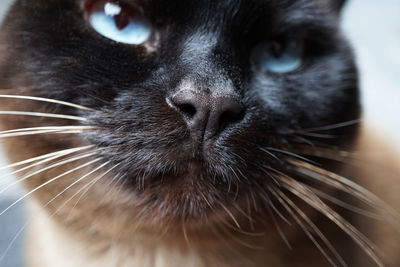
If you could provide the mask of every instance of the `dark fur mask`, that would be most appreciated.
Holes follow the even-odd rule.
[[[88,107],[95,111],[82,110],[49,104],[9,100],[7,106],[12,110],[36,111],[74,115],[86,119],[75,124],[97,127],[71,137],[48,135],[21,138],[8,143],[11,157],[16,160],[81,145],[94,145],[99,161],[92,165],[92,169],[106,162],[109,173],[88,192],[87,200],[80,201],[76,208],[83,212],[71,219],[82,227],[88,227],[92,212],[107,214],[98,223],[109,221],[124,226],[140,218],[143,225],[161,229],[161,225],[174,229],[175,222],[184,222],[196,228],[212,224],[212,218],[219,214],[230,220],[229,213],[235,213],[239,224],[248,219],[237,210],[246,209],[255,209],[270,199],[267,186],[278,186],[282,172],[299,179],[289,164],[290,159],[300,159],[298,147],[311,146],[350,146],[356,134],[356,127],[325,127],[322,132],[310,130],[358,119],[359,113],[357,77],[352,54],[338,27],[339,11],[344,1],[313,0],[218,1],[204,0],[176,1],[154,0],[126,0],[125,2],[139,8],[157,31],[157,43],[152,51],[145,47],[117,43],[101,36],[92,29],[85,18],[82,0],[19,0],[13,7],[2,28],[1,39],[0,86],[16,93],[71,102]],[[257,44],[266,40],[294,38],[304,41],[305,47],[303,66],[296,71],[284,74],[277,74],[261,71],[252,64],[252,51]],[[64,121],[42,118],[35,119],[14,116],[1,119],[8,128],[21,128],[51,125],[65,125]],[[70,175],[64,179],[48,185],[46,193],[36,193],[44,204],[77,178]],[[216,108],[220,110],[225,103],[205,100],[214,95],[231,98],[240,107],[219,113],[216,125],[206,126]],[[183,89],[200,95],[195,103],[170,105],[169,100]],[[27,181],[27,188],[33,188],[57,175],[54,171]],[[209,115],[201,118],[200,126],[191,129],[192,120],[202,111],[197,105],[204,104]],[[260,218],[270,217],[266,209],[257,209]],[[113,190],[113,182],[120,184],[121,190]],[[54,210],[59,207],[56,202],[48,206]],[[72,196],[75,188],[64,193]],[[83,222],[82,213],[87,216],[87,222]],[[107,196],[107,191],[113,191],[112,196]]]

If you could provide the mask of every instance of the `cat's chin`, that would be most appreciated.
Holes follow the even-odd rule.
[[[192,159],[194,160],[189,160],[183,164],[183,165],[177,173],[173,172],[171,172],[166,174],[156,175],[159,177],[155,179],[160,179],[165,181],[170,179],[173,183],[182,184],[182,185],[186,183],[192,183],[197,180],[202,179],[206,176],[207,176],[207,170],[206,163],[200,160],[196,160]]]
[[[152,177],[155,182],[144,185],[141,189],[138,185],[126,189],[132,192],[134,205],[144,209],[147,207],[146,211],[141,214],[145,223],[144,227],[158,228],[163,229],[166,227],[172,231],[177,230],[178,232],[182,230],[182,224],[186,224],[187,230],[200,231],[214,226],[227,224],[231,225],[244,224],[248,224],[249,220],[247,213],[255,213],[254,209],[250,212],[249,201],[251,195],[252,205],[259,201],[258,196],[252,194],[257,190],[249,183],[222,183],[220,178],[211,176],[205,162],[192,160],[186,163],[184,170],[178,173],[169,173],[161,175],[157,177]]]

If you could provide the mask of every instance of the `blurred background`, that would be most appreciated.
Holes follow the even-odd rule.
[[[400,22],[400,0],[349,0],[343,14],[343,28],[354,48],[360,71],[362,95],[362,101],[364,105],[364,112],[366,120],[370,121],[388,139],[395,149],[400,150]],[[5,267],[23,267],[23,234],[15,238],[25,223],[25,218],[22,205],[17,205],[0,217],[0,266]],[[0,212],[20,197],[23,191],[19,188],[0,194]],[[12,177],[0,171],[0,190],[12,181]],[[0,20],[6,11],[12,0],[0,0]],[[0,168],[7,164],[0,148]],[[3,260],[1,257],[6,250],[7,252]]]

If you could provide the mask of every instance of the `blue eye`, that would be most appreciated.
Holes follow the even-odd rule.
[[[290,40],[286,41],[268,41],[257,45],[254,49],[252,55],[252,59],[257,68],[263,71],[267,71],[273,73],[287,73],[292,72],[300,68],[303,62],[303,42],[295,40]]]
[[[152,35],[152,28],[149,22],[136,10],[128,6],[115,1],[104,1],[89,1],[85,8],[87,12],[87,18],[92,27],[100,34],[109,39],[122,43],[134,45],[140,45],[145,43],[151,39]]]

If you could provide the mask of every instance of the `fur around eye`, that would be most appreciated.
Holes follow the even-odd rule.
[[[252,52],[252,61],[258,69],[264,72],[279,73],[287,73],[295,71],[300,68],[303,62],[303,57],[304,51],[303,42],[297,40],[293,40],[281,41],[274,40],[272,41],[266,41],[256,45]]]
[[[152,27],[149,21],[136,9],[115,1],[99,0],[95,1],[89,1],[89,4],[85,5],[86,16],[89,23],[97,33],[107,38],[117,42],[133,45],[140,45],[145,43],[151,39],[152,33]]]

